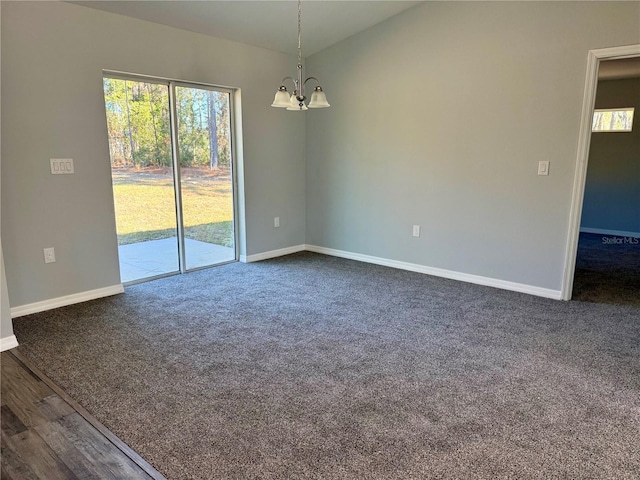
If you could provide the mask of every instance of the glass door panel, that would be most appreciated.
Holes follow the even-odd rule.
[[[232,261],[236,259],[235,247],[234,206],[230,109],[230,93],[213,89],[178,85],[175,89],[176,107],[180,189],[184,238],[184,257],[186,270]]]
[[[121,282],[126,283],[179,271],[177,225],[170,129],[169,85],[105,77],[103,81],[110,153],[121,276]]]

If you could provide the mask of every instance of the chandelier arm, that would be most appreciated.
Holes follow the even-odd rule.
[[[303,86],[304,84],[305,86],[307,82],[311,80],[315,80],[318,85],[320,84],[319,80],[315,77],[311,76],[304,80]]]
[[[290,80],[294,86],[294,90],[297,89],[297,82],[294,78],[290,76],[287,76],[282,79],[281,84],[284,85],[287,80]]]

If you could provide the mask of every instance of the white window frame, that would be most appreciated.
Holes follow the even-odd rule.
[[[592,133],[603,133],[626,132],[631,132],[633,127],[634,107],[625,107],[623,108],[594,109],[594,112],[592,124]],[[631,112],[631,124],[628,129],[624,128],[618,129],[595,129],[597,114],[600,113],[608,113],[610,112]]]

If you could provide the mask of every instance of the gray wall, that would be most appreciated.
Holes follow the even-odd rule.
[[[13,336],[13,329],[10,312],[10,306],[6,281],[4,262],[4,258],[1,241],[0,242],[0,339],[4,339]],[[1,73],[0,75],[0,90],[1,88]],[[0,112],[1,110],[1,95],[0,97]],[[0,22],[1,20],[1,8],[0,10]],[[1,37],[0,39],[0,50],[1,48]],[[1,167],[0,169],[0,178],[1,176]],[[1,71],[1,64],[0,66],[0,73]],[[0,120],[0,126],[1,124],[1,118]]]
[[[119,284],[116,235],[102,86],[102,69],[108,69],[241,88],[243,121],[244,192],[246,248],[240,253],[249,255],[305,243],[305,205],[304,118],[269,107],[284,72],[295,72],[295,57],[62,2],[2,2],[2,186],[1,190],[2,238],[9,294],[12,307]],[[49,158],[74,158],[76,175],[50,175]],[[57,263],[44,265],[42,249],[55,246]],[[281,216],[281,228],[273,229],[273,216]]]
[[[635,107],[634,119],[632,132],[604,133],[593,133],[591,139],[583,208],[581,222],[581,227],[586,228],[640,233],[640,78],[634,79],[599,81],[596,99],[596,108]]]
[[[319,77],[333,107],[310,113],[307,118],[307,240],[308,244],[505,280],[557,291],[561,288],[588,50],[640,42],[640,2],[426,2],[306,59],[310,74]],[[536,176],[539,160],[550,160],[550,176]],[[422,225],[421,238],[411,237],[412,224]]]

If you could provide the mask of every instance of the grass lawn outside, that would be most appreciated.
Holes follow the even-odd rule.
[[[118,241],[119,245],[162,239],[176,236],[176,210],[172,175],[170,169],[138,169],[114,168],[112,172]],[[234,242],[233,219],[233,201],[231,175],[228,170],[190,169],[181,170],[183,213],[183,218],[186,238],[228,247],[232,247]]]

